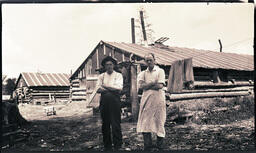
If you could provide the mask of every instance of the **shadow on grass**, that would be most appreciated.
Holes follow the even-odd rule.
[[[189,127],[177,128],[166,128],[167,137],[165,138],[169,141],[166,141],[166,146],[168,146],[167,150],[193,150],[200,151],[198,150],[208,151],[212,151],[231,150],[235,151],[242,150],[253,150],[255,141],[254,137],[250,137],[251,132],[253,131],[246,129],[248,128],[236,127],[226,127],[218,128],[208,127],[207,129],[203,130],[197,130],[192,127],[187,126]]]
[[[22,143],[18,143],[10,148],[4,149],[7,151],[16,151],[14,150],[23,151],[77,151],[90,150],[92,147],[99,146],[100,139],[99,134],[101,131],[101,126],[100,128],[101,121],[98,114],[89,117],[85,115],[81,116],[67,117],[55,117],[48,120],[35,120],[31,121],[29,126],[23,128],[30,132],[31,136],[26,142]],[[100,147],[97,148],[100,149]]]

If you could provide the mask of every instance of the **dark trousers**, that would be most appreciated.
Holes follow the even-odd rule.
[[[102,122],[102,130],[104,146],[106,148],[111,148],[112,146],[112,140],[113,138],[113,143],[115,148],[120,148],[122,144],[122,140],[121,125],[121,115],[120,98],[118,94],[115,94],[110,92],[106,92],[101,94],[100,107]],[[111,138],[111,134],[112,132],[112,137]]]

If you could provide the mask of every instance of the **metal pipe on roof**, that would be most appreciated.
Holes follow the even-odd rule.
[[[219,41],[220,47],[220,52],[222,52],[222,44],[220,39],[217,41]]]

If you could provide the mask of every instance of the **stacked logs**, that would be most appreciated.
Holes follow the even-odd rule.
[[[33,103],[35,104],[39,102],[41,104],[45,102],[49,103],[50,102],[54,101],[55,102],[60,100],[64,100],[69,99],[70,94],[69,89],[69,87],[65,88],[54,88],[48,87],[43,89],[37,88],[31,88],[25,92],[23,91],[22,93],[18,91],[22,89],[17,89],[18,96],[19,98],[19,102],[22,103]]]
[[[73,80],[72,80],[70,89],[71,93],[70,92],[71,96],[71,100],[74,101],[85,101],[86,99],[86,88],[80,87],[80,83],[79,85],[80,81],[77,79]]]
[[[194,85],[194,89],[191,90],[185,89],[181,92],[179,93],[166,93],[166,98],[170,101],[186,100],[191,99],[205,98],[224,97],[229,97],[244,96],[248,95],[253,94],[253,82],[246,82],[226,83],[215,83],[217,84],[210,82],[195,82]]]

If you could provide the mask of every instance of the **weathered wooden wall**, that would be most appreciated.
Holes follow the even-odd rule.
[[[86,94],[88,98],[89,99],[93,92],[96,86],[98,78],[98,75],[92,75],[88,76],[86,80],[87,82],[87,89],[88,89],[86,93]],[[100,94],[97,93],[96,96],[95,96],[90,104],[90,106],[94,107],[98,107],[99,106]]]
[[[71,94],[70,96],[72,101],[85,101],[87,97],[86,96],[86,90],[87,92],[86,86],[86,82],[85,78],[83,79],[76,79],[71,81],[70,94]]]
[[[70,94],[69,93],[69,87],[68,87],[21,87],[16,89],[17,93],[18,91],[19,98],[19,102],[23,102],[36,104],[38,102],[42,103],[49,102],[50,97],[53,98],[54,96],[55,102],[56,102],[60,100],[66,100],[68,99]],[[28,91],[24,92],[26,89],[27,88],[27,90]]]
[[[107,56],[111,56],[117,59],[118,62],[122,62],[130,60],[129,59],[130,54],[129,53],[125,53],[118,49],[115,49],[110,46],[104,44],[100,45],[100,43],[95,49],[91,55],[89,55],[89,56],[85,63],[79,69],[74,78],[72,78],[73,80],[76,79],[82,79],[86,78],[86,76],[94,74],[98,74],[100,73],[96,70],[102,67],[101,65],[101,61]]]
[[[27,85],[23,77],[22,76],[17,84],[17,87],[27,87]]]

